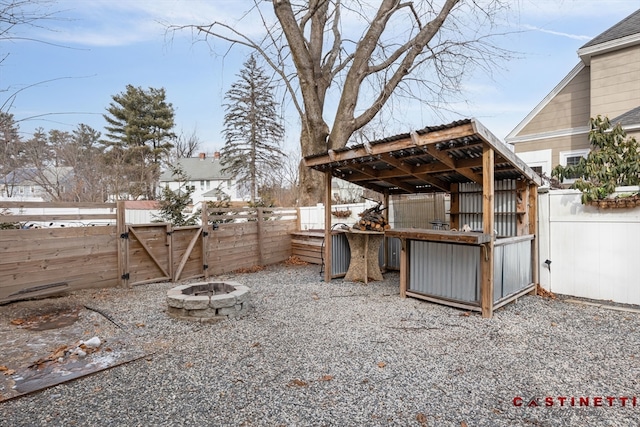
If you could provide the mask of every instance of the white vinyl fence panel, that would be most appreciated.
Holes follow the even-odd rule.
[[[606,209],[582,205],[580,201],[580,192],[573,190],[553,190],[546,194],[541,194],[539,198],[540,270],[540,284],[545,288],[555,293],[600,300],[608,300],[616,302],[640,305],[640,275],[637,267],[640,262],[640,207],[628,208]],[[550,266],[544,263],[550,260]]]

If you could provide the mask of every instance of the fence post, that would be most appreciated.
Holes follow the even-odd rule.
[[[203,258],[203,269],[205,280],[209,279],[209,270],[208,241],[208,237],[210,231],[208,221],[208,205],[206,201],[202,202],[201,215],[201,235],[203,247],[202,246]]]
[[[263,208],[257,208],[257,222],[258,244],[258,264],[262,266],[263,264],[263,228],[262,224],[263,218]]]
[[[127,235],[126,212],[124,201],[117,201],[116,230],[118,242],[117,245],[118,251],[117,255],[119,280],[120,286],[124,287],[128,287],[128,240],[125,236]]]

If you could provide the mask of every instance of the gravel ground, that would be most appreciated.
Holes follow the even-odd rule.
[[[172,283],[146,285],[130,289],[87,290],[64,297],[68,302],[96,306],[133,331],[138,341],[157,344],[155,353],[145,358],[0,404],[0,426],[75,425],[108,426],[412,426],[640,426],[640,313],[617,311],[528,295],[496,311],[493,319],[409,298],[399,298],[397,273],[385,273],[385,281],[363,284],[338,281],[322,283],[317,266],[274,266],[257,273],[225,276],[252,288],[251,307],[243,317],[206,325],[168,318],[164,298]],[[558,397],[582,397],[589,396],[589,407],[571,406],[568,400],[561,407]],[[609,406],[606,397],[637,396],[637,406],[615,399]],[[526,406],[533,398],[541,402],[539,407]],[[513,405],[515,397],[522,397],[522,406]],[[603,398],[601,407],[592,406],[599,396]],[[553,399],[551,408],[544,405],[546,397]]]

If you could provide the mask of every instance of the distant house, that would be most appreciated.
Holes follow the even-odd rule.
[[[533,169],[550,175],[551,169],[559,164],[564,166],[576,163],[589,152],[588,131],[589,119],[598,115],[607,116],[613,124],[621,123],[627,134],[640,138],[640,9],[583,45],[578,51],[580,61],[571,71],[525,118],[506,138],[506,142],[514,145],[516,153]]]
[[[46,167],[42,170],[31,167],[26,168],[19,168],[0,178],[0,200],[11,201],[59,201],[73,198],[71,193],[73,189],[74,184],[72,167]]]
[[[194,187],[194,191],[192,195],[192,201],[194,204],[202,201],[220,201],[228,198],[232,201],[238,201],[242,200],[239,196],[235,180],[228,174],[222,173],[222,167],[220,159],[220,155],[217,151],[212,157],[207,157],[205,153],[200,153],[198,157],[192,158],[182,158],[177,161],[178,164],[190,179],[187,184]],[[164,171],[160,177],[160,187],[168,186],[171,190],[177,191],[181,185],[171,171]]]

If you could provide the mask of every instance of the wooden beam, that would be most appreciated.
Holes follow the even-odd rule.
[[[408,269],[409,265],[408,260],[408,242],[406,238],[401,238],[400,270],[400,298],[406,298],[407,287],[408,275]]]
[[[304,165],[308,167],[315,167],[321,165],[325,165],[337,161],[351,160],[357,158],[391,152],[418,146],[432,145],[437,143],[472,135],[474,131],[472,123],[469,123],[457,126],[429,132],[422,135],[413,132],[405,138],[383,143],[372,145],[368,147],[362,146],[347,151],[333,152],[317,156],[308,157],[303,159]]]
[[[146,243],[144,238],[140,238],[142,237],[136,233],[134,227],[128,227],[128,232],[135,236],[139,243],[146,252],[149,257],[163,274],[168,277],[172,277],[162,264],[153,253],[150,247]]]
[[[539,186],[542,185],[542,178],[536,173],[523,161],[514,153],[509,148],[506,144],[501,141],[479,122],[473,119],[471,123],[475,134],[476,133],[480,137],[493,149],[495,153],[509,162],[526,178]]]
[[[203,201],[201,211],[201,225],[203,233],[202,234],[202,243],[203,263],[204,277],[207,281],[209,277],[209,269],[204,267],[206,264],[208,267],[209,250],[208,252],[209,244],[208,245],[209,240],[208,237],[211,231],[208,222],[209,222],[208,207],[208,203]],[[299,219],[299,213],[298,216]]]
[[[494,207],[494,151],[487,143],[483,147],[483,233],[492,236],[489,242],[484,244],[481,254],[481,279],[480,290],[482,317],[487,318],[491,318],[493,314],[494,290],[494,265],[493,261],[494,251]]]
[[[383,203],[385,208],[386,208],[383,212],[383,217],[386,224],[389,224],[390,199],[388,190],[385,190],[383,194]],[[382,244],[383,244],[384,262],[384,267],[386,271],[389,262],[388,243],[388,239],[385,234]]]
[[[388,237],[395,237],[414,240],[456,243],[474,245],[479,245],[490,242],[492,240],[491,235],[482,233],[456,232],[445,230],[419,229],[410,228],[398,228],[385,231],[385,235]]]
[[[532,280],[535,286],[533,293],[537,293],[537,287],[539,284],[539,252],[538,247],[539,243],[538,232],[538,209],[537,205],[538,199],[538,191],[536,184],[532,182],[529,186],[528,219],[529,217],[529,233],[535,235],[531,245]]]
[[[416,173],[413,166],[404,163],[401,159],[397,159],[388,154],[381,155],[381,161],[382,161],[404,172],[409,175],[414,177],[424,182],[429,185],[437,187],[446,192],[450,191],[449,190],[449,184],[442,181],[436,177],[432,177],[426,173]]]
[[[201,226],[192,238],[181,259],[178,267],[173,278],[173,281],[178,281],[193,249],[198,241],[203,229]],[[154,260],[155,262],[155,257],[151,256]]]
[[[429,155],[430,155],[450,168],[454,170],[469,179],[477,183],[482,184],[482,176],[477,174],[470,169],[472,168],[459,168],[454,159],[450,158],[446,152],[438,151],[434,145],[430,145],[425,147]]]
[[[325,173],[325,184],[324,213],[324,252],[323,256],[324,260],[324,278],[325,282],[331,282],[331,277],[332,266],[331,261],[332,248],[331,227],[331,221],[332,199],[331,193],[332,175],[331,170]]]
[[[460,219],[459,210],[460,212],[459,195],[459,184],[454,183],[451,185],[450,196],[450,229],[454,229],[459,230],[461,225],[459,223]]]
[[[415,187],[412,186],[399,179],[395,178],[390,178],[380,179],[378,171],[376,171],[367,166],[363,166],[361,169],[362,174],[367,175],[371,178],[368,179],[379,180],[384,181],[388,183],[398,187],[411,194],[415,192]],[[370,183],[368,184],[373,185],[381,190],[376,192],[384,193],[385,189]],[[358,185],[364,186],[366,185],[361,183]]]
[[[117,201],[117,208],[116,231],[118,241],[117,246],[118,254],[117,252],[118,260],[118,278],[120,286],[124,287],[128,287],[128,279],[126,279],[126,273],[128,273],[128,240],[122,237],[127,231],[125,201]]]

